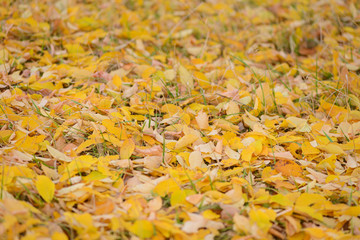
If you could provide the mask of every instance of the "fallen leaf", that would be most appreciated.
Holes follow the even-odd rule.
[[[178,140],[175,145],[175,149],[178,150],[176,149],[181,149],[188,146],[189,145],[195,142],[198,138],[198,136],[190,134],[186,135]]]
[[[135,149],[135,145],[134,142],[130,139],[126,139],[121,146],[120,151],[120,159],[129,159],[133,153]]]
[[[303,169],[302,171],[302,169],[298,164],[291,160],[285,159],[281,159],[275,163],[275,170],[278,172],[282,173],[283,176],[290,177],[290,176],[294,177],[298,177],[302,176]]]
[[[200,151],[195,151],[191,153],[190,152],[189,159],[190,168],[194,169],[194,168],[198,167],[202,167],[203,163],[203,159]]]
[[[48,177],[41,175],[39,177],[38,175],[36,182],[35,181],[36,188],[41,197],[47,202],[50,203],[52,200],[54,196],[55,188],[55,184]]]
[[[155,229],[153,225],[150,221],[146,220],[136,220],[134,224],[130,227],[130,231],[132,232],[136,235],[141,238],[148,238],[152,237],[155,233]]]
[[[181,65],[180,64],[178,71],[179,69],[180,82],[185,86],[191,90],[194,89],[194,82],[192,74],[184,67]]]
[[[72,160],[72,159],[63,153],[54,148],[49,145],[47,145],[47,149],[52,156],[56,159],[67,162],[71,162]]]

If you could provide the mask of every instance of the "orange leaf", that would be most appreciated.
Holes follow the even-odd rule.
[[[293,161],[285,159],[281,159],[275,163],[275,170],[281,173],[282,173],[282,175],[287,177],[291,176],[296,177],[300,177],[302,174],[302,169],[298,164]]]

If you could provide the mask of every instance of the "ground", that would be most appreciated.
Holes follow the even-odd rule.
[[[360,3],[355,0],[312,1],[212,0],[205,1],[165,0],[86,0],[2,0],[0,8],[0,239],[155,239],[294,239],[356,239],[360,234],[360,27]]]

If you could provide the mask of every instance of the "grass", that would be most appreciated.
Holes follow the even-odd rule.
[[[0,73],[0,129],[1,143],[0,208],[7,203],[2,199],[12,196],[14,201],[27,202],[23,215],[3,207],[0,216],[15,215],[17,223],[0,223],[5,235],[11,232],[15,238],[52,238],[55,229],[70,239],[92,238],[92,234],[111,239],[140,238],[145,233],[154,238],[179,238],[200,239],[212,237],[216,240],[258,237],[266,239],[287,239],[289,219],[297,224],[293,237],[316,238],[314,227],[326,238],[353,238],[359,231],[356,220],[344,222],[343,213],[351,207],[358,211],[358,197],[352,177],[358,172],[349,162],[357,153],[359,97],[357,73],[358,45],[356,10],[360,7],[356,3],[326,2],[281,2],[252,0],[244,1],[137,1],[113,2],[75,1],[69,7],[59,3],[54,5],[45,0],[5,2],[0,7],[0,19],[2,46],[1,64],[6,63],[6,73]],[[35,178],[46,175],[55,185],[55,195],[51,203],[45,203],[38,193]],[[210,84],[192,76],[195,88],[189,89],[180,77],[179,65],[186,68],[185,72],[204,74]],[[325,149],[334,144],[346,151],[336,155],[331,169],[319,163],[334,153]],[[198,169],[187,165],[187,158],[193,151],[200,151],[204,164]],[[225,216],[229,209],[250,223],[249,229],[240,231],[232,214]],[[200,137],[180,149],[173,149],[173,145],[189,133]],[[306,119],[309,127],[305,132],[287,122],[288,117]],[[302,152],[303,143],[317,141],[319,154]],[[206,112],[209,127],[199,129],[197,116],[201,110]],[[44,139],[34,151],[31,144],[24,146],[24,136]],[[120,159],[119,148],[133,166],[122,168],[113,163]],[[185,231],[194,216],[204,223],[194,232]],[[49,154],[47,143],[68,156],[67,160]],[[95,162],[86,168],[76,159],[89,154]],[[155,169],[145,168],[145,160],[156,159],[161,167]],[[138,220],[150,222],[138,233],[132,229]],[[288,174],[285,162],[301,170],[301,174]],[[115,86],[111,77],[121,71],[122,86]],[[64,196],[59,194],[60,190],[71,185],[79,188]],[[255,141],[256,149],[248,157],[245,146]],[[124,140],[135,144],[134,150],[125,153]],[[71,53],[64,47],[81,45],[80,53]],[[94,142],[81,152],[79,144],[95,138]],[[43,66],[45,50],[51,55],[49,66]],[[28,129],[29,116],[33,116],[38,126]],[[156,197],[158,192],[166,192],[159,207]],[[176,189],[161,183],[169,179],[175,181]],[[172,206],[172,201],[179,195],[184,204]],[[285,206],[272,200],[277,197],[289,200]],[[17,155],[29,153],[34,157],[26,161]],[[154,221],[164,221],[172,226],[159,227]],[[169,69],[176,75],[173,79],[164,78]],[[300,140],[283,142],[286,136],[295,136]],[[113,203],[109,209],[98,204],[105,201]],[[164,104],[173,104],[174,110],[163,110]],[[89,213],[91,217],[82,223],[82,213]],[[52,85],[42,84],[50,74]],[[38,208],[42,214],[32,214],[32,207]],[[213,219],[205,219],[210,212],[215,214]],[[38,31],[50,24],[50,31]],[[149,76],[147,70],[155,68],[155,73]],[[237,153],[229,158],[229,148]],[[355,145],[353,150],[347,150],[350,143]],[[22,178],[29,173],[34,179]],[[25,230],[23,223],[32,223]],[[99,36],[95,31],[106,32]],[[250,120],[257,123],[250,127]]]

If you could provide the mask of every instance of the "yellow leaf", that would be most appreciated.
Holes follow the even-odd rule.
[[[345,150],[356,150],[360,149],[360,137],[358,137],[347,143],[342,145],[342,149]]]
[[[205,219],[214,220],[214,219],[218,219],[220,216],[212,211],[213,210],[207,209],[209,210],[205,210],[202,214]]]
[[[66,240],[68,239],[67,235],[61,232],[54,232],[51,237],[51,240]]]
[[[182,114],[180,118],[185,125],[189,125],[190,123],[190,119],[191,121],[190,115],[186,113]]]
[[[256,89],[256,94],[259,99],[260,99],[262,106],[268,108],[266,109],[270,109],[274,106],[274,102],[273,102],[271,90],[269,84],[266,82],[264,83]]]
[[[179,70],[180,82],[184,85],[191,90],[195,89],[194,88],[194,81],[191,73],[184,67],[180,65],[179,68]]]
[[[82,178],[85,180],[88,181],[100,180],[106,178],[106,175],[105,175],[98,171],[92,171],[90,174]],[[99,169],[99,164],[98,167]]]
[[[176,182],[172,179],[169,179],[165,180],[156,185],[156,186],[154,189],[154,193],[158,194],[159,196],[163,197],[168,194],[174,192],[178,190],[180,190],[180,188]]]
[[[69,54],[74,54],[83,53],[85,52],[83,48],[82,49],[81,45],[77,44],[67,44],[64,46],[66,50],[67,50]]]
[[[270,221],[270,215],[259,209],[259,210],[252,209],[249,213],[250,222],[252,223],[256,223],[256,224],[263,232],[267,232],[270,228],[272,225],[272,223]],[[274,210],[268,209],[272,211]],[[276,217],[276,214],[275,215]]]
[[[243,143],[241,142],[241,138],[238,137],[234,137],[230,139],[229,143],[231,148],[235,150],[243,149],[244,147]]]
[[[55,185],[47,176],[41,175],[42,176],[38,176],[35,184],[37,190],[40,195],[45,201],[49,203],[53,198],[55,190]]]
[[[326,199],[322,195],[316,194],[304,193],[297,198],[295,205],[294,211],[300,213],[306,214],[311,217],[318,220],[322,221],[324,219],[320,210],[315,208],[314,205],[322,206],[326,203]]]
[[[171,194],[171,196],[170,200],[171,206],[182,205],[186,203],[186,194],[184,190],[180,190],[180,189],[176,191]]]
[[[360,111],[352,110],[354,111],[350,111],[350,120],[360,120]],[[349,94],[349,99],[351,95],[351,99],[353,102],[355,101],[356,103],[356,104],[354,103],[354,105],[356,105],[359,109],[360,107],[360,101],[357,97],[352,94]],[[355,98],[356,100],[354,100]]]
[[[345,152],[343,150],[338,144],[333,142],[334,143],[329,143],[326,145],[319,145],[318,148],[319,149],[331,154],[345,154]]]
[[[122,226],[119,218],[115,216],[116,217],[112,217],[110,221],[111,221],[111,230],[114,231],[115,231],[124,226]]]
[[[92,165],[97,162],[97,159],[89,155],[83,155],[76,158],[76,159],[69,163],[69,164],[65,170],[64,168],[64,171],[71,175],[80,171],[84,171],[89,170]],[[69,176],[67,174],[63,174],[63,177]]]
[[[156,68],[154,67],[147,67],[142,73],[141,75],[143,79],[147,79],[153,74],[156,72]]]
[[[94,227],[93,224],[93,222],[92,215],[91,215],[88,213],[83,213],[81,214],[73,214],[73,218],[81,225],[87,229]]]
[[[294,127],[296,128],[295,131],[300,132],[311,132],[311,127],[307,124],[307,120],[305,119],[294,117],[290,117],[286,119],[287,123],[288,123],[289,127]]]
[[[283,64],[279,64],[274,67],[274,70],[285,74],[286,73],[290,70],[290,68],[288,64],[286,63],[281,63]]]
[[[166,104],[161,107],[161,112],[165,112],[171,115],[174,115],[178,113],[182,113],[184,111],[181,108],[173,104]]]
[[[360,216],[360,206],[353,206],[351,207],[350,207],[342,212],[343,215],[347,215],[356,217],[359,216]]]
[[[278,203],[279,205],[286,206],[292,206],[293,202],[288,199],[290,198],[288,198],[282,194],[277,194],[270,197],[270,202],[273,203]]]
[[[122,85],[122,81],[120,77],[118,75],[114,75],[112,79],[112,83],[119,89],[121,89]]]
[[[105,126],[108,132],[115,135],[117,138],[122,139],[123,139],[122,137],[126,136],[126,135],[125,131],[121,130],[123,129],[119,127],[115,127],[115,122],[114,122],[109,119],[105,119],[102,121],[102,125]]]
[[[213,121],[214,125],[215,125],[220,128],[224,130],[232,132],[236,132],[239,131],[239,127],[224,119],[214,119]]]
[[[146,220],[137,220],[130,228],[129,230],[136,235],[141,238],[148,238],[152,237],[155,233],[155,229],[153,225],[150,221]]]
[[[180,138],[178,142],[176,142],[175,149],[177,150],[185,147],[191,144],[196,141],[199,137],[192,134],[188,134],[188,135],[183,136],[185,137]]]
[[[232,101],[231,101],[227,104],[226,113],[228,115],[232,115],[239,114],[240,110],[239,106],[236,102]]]
[[[263,148],[262,146],[262,142],[259,140],[256,141],[250,144],[254,147],[255,151],[254,149],[254,154],[259,155],[261,152]]]
[[[224,168],[228,168],[234,166],[239,166],[239,159],[234,159],[228,158],[230,159],[224,159],[220,162],[223,164]]]
[[[307,141],[303,143],[301,147],[302,151],[302,152],[304,155],[319,154],[320,152],[320,150],[314,147]]]
[[[54,90],[56,89],[55,85],[51,82],[36,82],[34,83],[30,85],[29,84],[29,88],[30,88],[37,91],[40,90],[45,89]]]
[[[100,109],[110,109],[113,102],[113,99],[103,98],[101,98],[96,104],[96,106]]]
[[[14,131],[8,130],[0,130],[0,143],[4,143],[8,141],[10,137],[13,132]]]
[[[135,144],[132,139],[126,139],[122,145],[120,151],[120,159],[129,159],[134,151],[135,149]]]
[[[121,147],[122,145],[120,140],[114,136],[106,133],[103,133],[102,135],[104,140],[108,141],[114,145],[115,146]]]
[[[335,167],[336,167],[335,165],[336,159],[336,155],[331,155],[331,156],[325,159],[320,162],[319,163],[317,166],[318,168],[323,169],[327,169],[333,171],[334,171]]]
[[[253,154],[255,149],[253,148],[255,147],[250,146],[244,149],[243,150],[241,153],[241,159],[245,161],[250,162],[252,155]]]
[[[201,72],[194,72],[193,74],[195,79],[198,81],[199,85],[203,88],[210,87],[211,85],[211,84],[208,78]]]
[[[6,229],[10,228],[11,227],[16,224],[18,220],[17,219],[14,215],[8,214],[6,214],[2,216],[2,220],[3,220],[2,226]]]
[[[171,235],[171,234],[175,234],[181,237],[178,239],[183,239],[187,237],[188,236],[176,226],[173,223],[170,219],[164,218],[164,220],[154,220],[152,221],[155,226],[157,231],[158,231],[167,239],[169,239]]]
[[[347,114],[347,110],[343,107],[336,106],[335,104],[329,103],[321,99],[320,102],[320,108],[318,109],[324,109],[327,114],[332,117],[335,117],[340,114]]]
[[[312,205],[312,204],[326,201],[325,197],[321,195],[317,194],[305,193],[302,194],[297,198],[296,203],[297,206],[307,206]]]
[[[41,141],[42,143],[45,138],[45,136],[41,135],[37,136],[31,137],[30,136],[26,136],[25,139],[21,139],[16,142],[15,145],[20,149],[30,154],[35,154],[39,149],[39,144]]]
[[[86,150],[86,148],[96,143],[95,139],[90,139],[88,140],[87,140],[81,143],[76,150],[76,153],[80,153],[85,150]]]
[[[340,179],[339,176],[335,175],[328,175],[326,178],[325,183],[327,183],[331,182],[335,180],[339,180]],[[319,165],[321,163],[320,161]]]
[[[307,232],[312,238],[318,239],[321,239],[325,237],[326,237],[326,235],[322,229],[317,227],[311,227],[313,228],[308,228],[304,229],[306,233]]]

